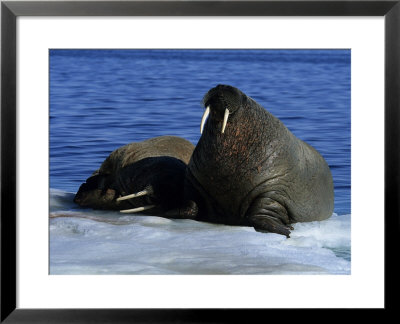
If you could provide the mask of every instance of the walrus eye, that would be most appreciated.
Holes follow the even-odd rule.
[[[227,121],[228,121],[229,113],[230,113],[228,109],[226,108],[225,110],[223,122],[221,133],[223,134],[226,127]]]
[[[202,134],[206,120],[209,115],[210,111],[210,106],[207,106],[207,107],[202,117],[200,129],[201,134]]]

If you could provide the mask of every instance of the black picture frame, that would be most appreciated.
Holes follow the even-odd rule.
[[[392,264],[393,255],[398,256],[395,240],[398,236],[400,224],[399,165],[400,148],[399,144],[400,110],[400,0],[390,1],[337,1],[333,0],[297,1],[276,1],[271,0],[247,1],[166,1],[1,1],[1,8],[1,297],[1,322],[10,323],[79,323],[176,322],[214,322],[236,322],[243,315],[251,319],[265,319],[265,312],[273,310],[181,309],[21,309],[16,307],[17,294],[16,289],[16,152],[16,51],[17,38],[16,21],[18,16],[384,16],[385,23],[385,164],[385,310],[392,310],[395,306],[394,297],[399,280],[396,268]],[[371,187],[371,198],[374,193]]]

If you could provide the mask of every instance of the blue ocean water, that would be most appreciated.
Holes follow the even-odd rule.
[[[335,213],[341,215],[350,214],[351,188],[350,178],[351,160],[350,134],[351,128],[351,50],[50,50],[50,188],[76,193],[82,182],[95,171],[112,150],[128,143],[162,135],[174,135],[183,137],[196,144],[200,136],[199,126],[203,110],[201,103],[203,95],[211,88],[219,84],[230,84],[245,92],[282,121],[296,136],[314,146],[326,159],[332,171],[335,188]]]

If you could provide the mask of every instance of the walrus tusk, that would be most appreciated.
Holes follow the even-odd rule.
[[[151,194],[153,191],[150,189],[144,190],[139,192],[124,196],[117,198],[117,201],[120,201],[129,199],[146,195]]]
[[[124,210],[120,210],[121,213],[135,213],[143,211],[155,207],[155,205],[146,205],[148,206],[144,206],[136,208]]]
[[[207,107],[202,117],[200,129],[201,134],[202,134],[206,120],[209,115],[210,111],[210,106],[207,106]]]
[[[229,115],[229,110],[226,108],[225,110],[223,123],[222,128],[222,129],[221,133],[223,134],[226,127],[227,122]]]

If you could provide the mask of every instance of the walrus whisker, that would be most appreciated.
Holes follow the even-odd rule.
[[[155,207],[155,205],[146,205],[148,206],[144,206],[131,209],[124,210],[120,210],[121,213],[135,213],[143,211]]]
[[[225,110],[223,122],[222,129],[221,133],[223,134],[226,127],[229,115],[229,110],[226,108]]]
[[[117,198],[117,201],[121,201],[133,198],[147,195],[152,193],[153,191],[150,189],[145,189],[147,190],[139,191],[139,192]]]
[[[202,117],[200,129],[201,134],[202,134],[206,120],[209,115],[210,111],[210,106],[207,106],[207,107]]]

